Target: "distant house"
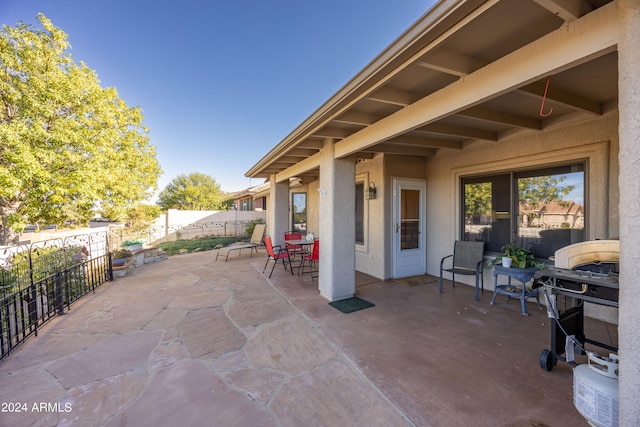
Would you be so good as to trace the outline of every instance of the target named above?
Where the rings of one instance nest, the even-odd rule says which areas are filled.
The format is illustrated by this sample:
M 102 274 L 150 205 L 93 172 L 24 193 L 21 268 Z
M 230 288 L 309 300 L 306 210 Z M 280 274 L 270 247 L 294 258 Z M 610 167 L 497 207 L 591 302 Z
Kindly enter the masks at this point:
M 557 201 L 545 203 L 534 208 L 530 206 L 521 204 L 519 210 L 519 216 L 523 227 L 556 228 L 584 228 L 584 210 L 583 206 L 572 201 L 568 201 L 558 202 Z
M 270 186 L 268 180 L 262 184 L 233 193 L 233 204 L 237 207 L 239 211 L 262 211 L 267 209 L 267 199 Z

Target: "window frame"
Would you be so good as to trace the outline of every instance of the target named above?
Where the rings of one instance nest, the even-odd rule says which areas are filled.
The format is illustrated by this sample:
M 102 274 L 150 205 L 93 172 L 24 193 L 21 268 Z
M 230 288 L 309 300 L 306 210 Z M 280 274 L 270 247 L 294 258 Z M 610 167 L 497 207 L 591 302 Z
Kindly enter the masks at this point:
M 369 241 L 369 218 L 370 200 L 365 196 L 365 192 L 368 191 L 368 185 L 370 181 L 368 172 L 360 173 L 355 175 L 356 192 L 359 184 L 363 186 L 362 190 L 363 204 L 363 209 L 362 213 L 363 217 L 363 242 L 358 242 L 354 239 L 355 251 L 362 253 L 368 253 Z M 354 213 L 354 223 L 355 221 L 355 211 Z
M 508 230 L 509 241 L 498 240 L 501 246 L 515 241 L 517 245 L 521 239 L 526 241 L 526 237 L 520 234 L 520 206 L 518 184 L 519 179 L 531 177 L 553 176 L 578 172 L 582 173 L 582 206 L 582 229 L 576 228 L 572 230 L 580 230 L 582 241 L 588 241 L 589 204 L 588 195 L 589 191 L 588 168 L 588 159 L 574 159 L 558 164 L 536 165 L 523 168 L 459 176 L 459 219 L 460 239 L 466 240 L 470 238 L 467 227 L 466 197 L 465 186 L 469 184 L 491 182 L 500 179 L 507 179 L 509 188 L 508 193 Z M 503 210 L 494 209 L 492 203 L 491 210 L 492 225 L 491 230 L 498 234 L 501 230 L 494 230 L 493 225 L 495 221 Z M 487 253 L 500 253 L 499 247 L 490 247 L 489 242 L 483 239 L 487 244 Z M 540 237 L 539 245 L 550 241 L 544 241 Z M 496 190 L 492 187 L 492 201 Z M 550 255 L 543 254 L 542 259 Z M 502 217 L 503 221 L 507 219 Z
M 308 230 L 307 231 L 308 223 L 308 197 L 307 192 L 292 192 L 290 201 L 291 205 L 291 215 L 290 219 L 291 221 L 291 225 L 290 229 L 295 231 L 299 231 L 304 234 L 306 234 Z M 299 213 L 296 211 L 295 198 L 300 195 L 304 195 L 304 206 L 303 213 Z M 299 230 L 296 227 L 295 215 L 297 214 L 304 215 L 304 219 L 305 229 L 303 230 Z

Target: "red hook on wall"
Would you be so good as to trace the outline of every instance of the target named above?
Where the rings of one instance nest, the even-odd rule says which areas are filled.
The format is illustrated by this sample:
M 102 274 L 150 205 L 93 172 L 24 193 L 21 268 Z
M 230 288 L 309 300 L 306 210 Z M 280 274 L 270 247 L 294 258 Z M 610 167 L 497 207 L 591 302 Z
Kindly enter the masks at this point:
M 543 113 L 545 101 L 547 97 L 547 94 L 550 81 L 550 76 L 548 76 L 544 93 L 540 109 L 540 116 L 545 117 L 546 117 L 550 116 L 553 111 L 553 107 L 552 109 L 551 107 L 548 113 Z

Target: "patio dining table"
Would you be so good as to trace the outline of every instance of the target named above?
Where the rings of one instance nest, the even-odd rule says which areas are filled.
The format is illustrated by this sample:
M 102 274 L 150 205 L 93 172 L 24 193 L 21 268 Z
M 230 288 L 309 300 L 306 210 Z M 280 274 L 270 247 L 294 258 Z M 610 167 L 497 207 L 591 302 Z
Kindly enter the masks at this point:
M 304 249 L 306 250 L 310 246 L 314 244 L 314 240 L 299 239 L 295 239 L 297 240 L 284 240 L 287 245 L 295 246 L 299 246 Z
M 301 239 L 295 239 L 293 240 L 285 240 L 285 246 L 290 248 L 294 248 L 298 249 L 293 253 L 293 256 L 299 255 L 301 256 L 300 267 L 304 259 L 304 255 L 307 255 L 309 252 L 309 248 L 314 244 L 313 240 Z

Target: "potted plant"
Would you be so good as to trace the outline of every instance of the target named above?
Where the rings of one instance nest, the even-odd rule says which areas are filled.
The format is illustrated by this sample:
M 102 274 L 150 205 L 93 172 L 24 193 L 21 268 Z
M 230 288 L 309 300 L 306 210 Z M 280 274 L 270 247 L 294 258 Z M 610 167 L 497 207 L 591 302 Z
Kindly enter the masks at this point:
M 112 265 L 115 266 L 121 266 L 125 264 L 126 263 L 126 259 L 130 257 L 131 256 L 131 252 L 129 250 L 125 249 L 116 249 L 116 250 L 112 252 Z
M 487 268 L 491 268 L 500 262 L 506 265 L 504 259 L 508 258 L 512 258 L 511 266 L 518 268 L 526 268 L 531 266 L 540 269 L 544 269 L 544 264 L 536 260 L 533 254 L 530 250 L 511 244 L 503 246 L 501 249 L 503 253 L 495 258 L 489 263 Z
M 138 239 L 134 240 L 127 240 L 122 243 L 123 247 L 128 250 L 132 252 L 133 251 L 137 251 L 142 249 L 143 247 L 144 241 L 141 239 Z

